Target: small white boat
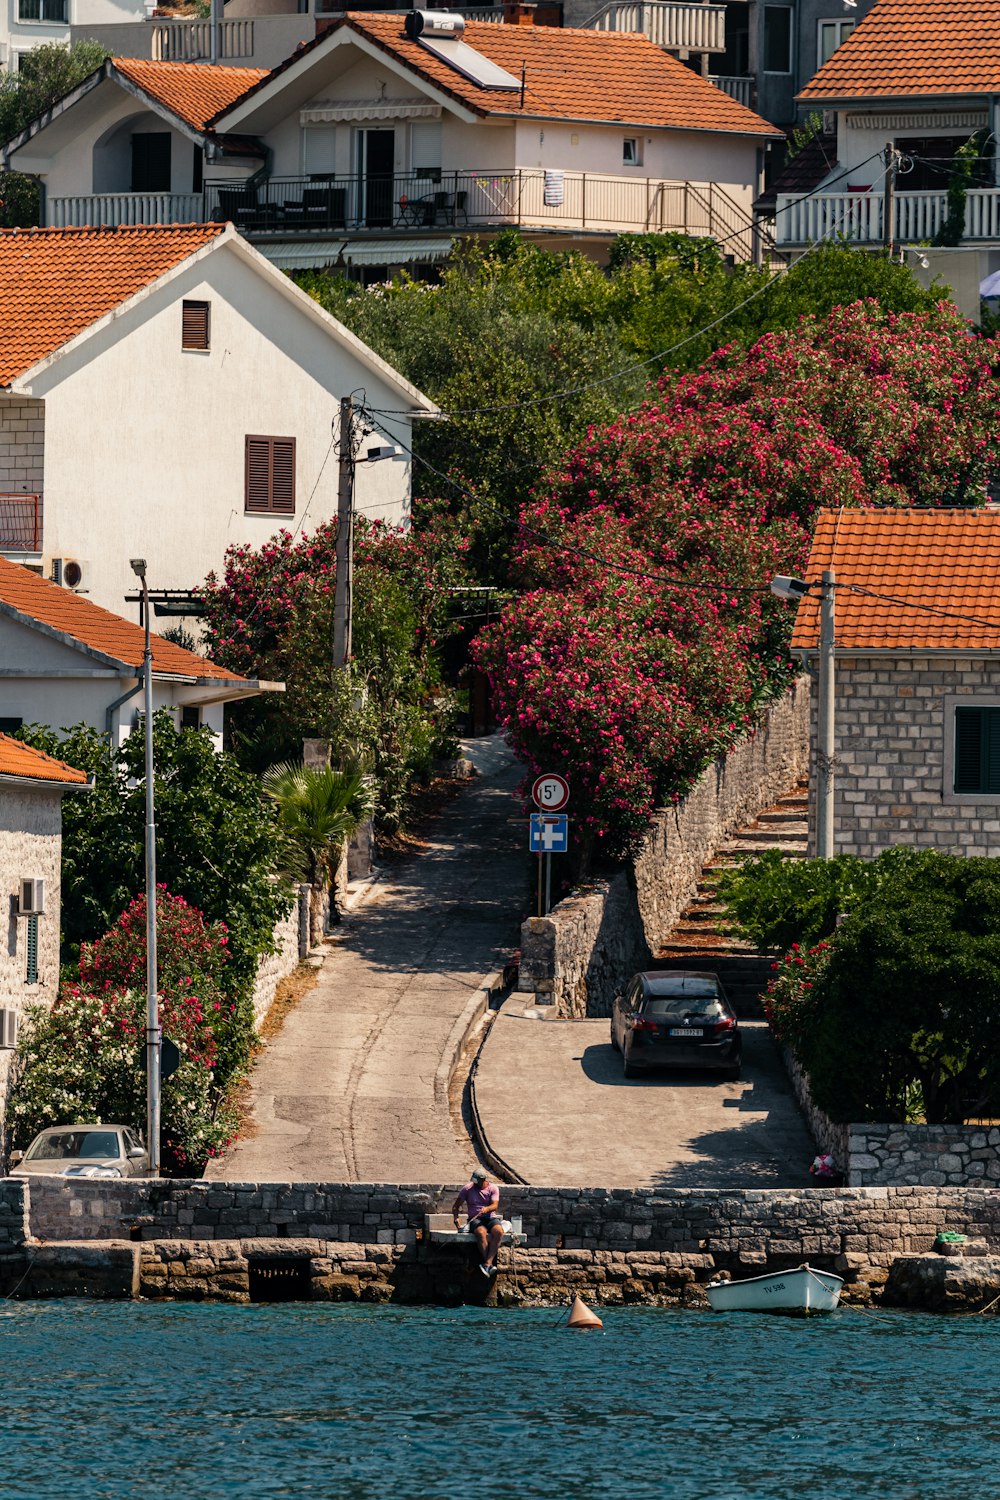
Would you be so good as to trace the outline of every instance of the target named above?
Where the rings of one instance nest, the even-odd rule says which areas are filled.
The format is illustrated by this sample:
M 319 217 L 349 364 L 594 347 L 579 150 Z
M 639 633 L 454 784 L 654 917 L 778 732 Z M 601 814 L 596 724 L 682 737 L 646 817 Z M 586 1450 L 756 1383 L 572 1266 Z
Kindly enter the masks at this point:
M 739 1281 L 718 1281 L 709 1283 L 706 1289 L 711 1307 L 716 1311 L 757 1311 L 804 1315 L 833 1311 L 838 1305 L 843 1279 L 833 1274 L 804 1265 L 785 1272 L 771 1273 Z

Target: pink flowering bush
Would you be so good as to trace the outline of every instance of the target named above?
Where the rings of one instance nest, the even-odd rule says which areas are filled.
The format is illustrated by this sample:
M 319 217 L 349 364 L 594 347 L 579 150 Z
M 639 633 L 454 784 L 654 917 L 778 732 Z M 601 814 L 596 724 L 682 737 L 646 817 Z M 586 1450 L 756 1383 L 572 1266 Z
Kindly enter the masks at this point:
M 780 962 L 774 964 L 775 976 L 770 982 L 762 998 L 764 1013 L 777 1040 L 797 1054 L 803 1051 L 815 1028 L 817 1020 L 817 985 L 828 967 L 833 953 L 833 942 L 823 941 L 810 947 L 795 944 Z

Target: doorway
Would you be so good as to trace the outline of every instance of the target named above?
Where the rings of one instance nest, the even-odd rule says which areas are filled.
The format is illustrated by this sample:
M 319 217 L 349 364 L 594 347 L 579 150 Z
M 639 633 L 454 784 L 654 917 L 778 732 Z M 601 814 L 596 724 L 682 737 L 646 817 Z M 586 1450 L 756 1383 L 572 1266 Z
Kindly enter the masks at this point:
M 369 228 L 391 227 L 393 219 L 394 186 L 393 179 L 395 156 L 395 131 L 391 129 L 362 129 L 358 131 L 357 144 L 359 211 L 359 221 Z

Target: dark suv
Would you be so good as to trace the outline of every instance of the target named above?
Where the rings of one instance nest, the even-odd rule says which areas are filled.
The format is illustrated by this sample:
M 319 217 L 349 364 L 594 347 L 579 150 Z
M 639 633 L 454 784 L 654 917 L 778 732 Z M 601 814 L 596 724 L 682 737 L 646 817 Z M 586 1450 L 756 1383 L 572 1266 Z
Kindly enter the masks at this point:
M 671 971 L 645 971 L 634 976 L 614 1002 L 611 1021 L 611 1045 L 622 1054 L 626 1078 L 657 1067 L 713 1068 L 732 1080 L 740 1076 L 742 1045 L 737 1019 L 717 975 L 709 972 Z

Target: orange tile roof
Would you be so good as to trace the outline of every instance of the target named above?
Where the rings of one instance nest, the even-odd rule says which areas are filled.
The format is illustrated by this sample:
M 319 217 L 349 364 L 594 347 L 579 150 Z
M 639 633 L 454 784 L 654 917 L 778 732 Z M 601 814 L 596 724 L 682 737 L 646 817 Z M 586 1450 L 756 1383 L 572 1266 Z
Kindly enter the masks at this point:
M 482 89 L 405 34 L 403 13 L 349 13 L 275 69 L 272 78 L 298 65 L 335 30 L 347 26 L 405 64 L 477 114 L 538 117 L 780 137 L 780 131 L 637 33 L 609 33 L 577 29 L 466 22 L 463 40 L 518 79 L 525 68 L 525 96 L 522 110 L 519 93 Z M 225 111 L 215 122 L 225 130 Z M 263 89 L 268 79 L 254 86 Z
M 210 120 L 268 74 L 267 70 L 261 69 L 155 61 L 115 57 L 111 62 L 112 69 L 136 85 L 186 123 L 199 130 L 204 130 Z
M 819 513 L 806 578 L 815 583 L 829 567 L 835 570 L 836 643 L 839 651 L 1000 651 L 1000 512 L 985 510 L 826 510 Z M 799 603 L 792 641 L 793 649 L 817 650 L 819 629 L 819 595 L 815 590 Z
M 153 227 L 37 229 L 0 231 L 0 388 L 7 384 L 226 230 L 223 224 Z
M 0 558 L 0 604 L 131 669 L 141 666 L 144 654 L 144 631 L 140 626 L 93 603 L 84 597 L 40 577 L 22 566 Z M 154 634 L 151 638 L 154 672 L 241 684 L 245 679 L 178 645 Z
M 72 785 L 81 785 L 87 782 L 86 773 L 6 735 L 0 734 L 0 775 L 28 778 Z
M 940 95 L 944 96 L 994 94 L 1000 90 L 1000 0 L 878 0 L 873 8 L 800 93 L 800 99 L 813 101 Z

